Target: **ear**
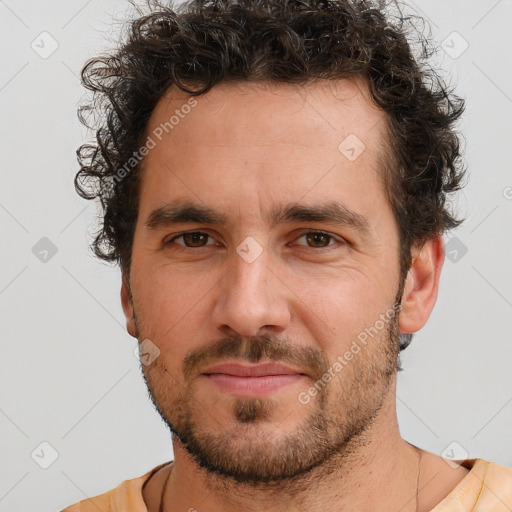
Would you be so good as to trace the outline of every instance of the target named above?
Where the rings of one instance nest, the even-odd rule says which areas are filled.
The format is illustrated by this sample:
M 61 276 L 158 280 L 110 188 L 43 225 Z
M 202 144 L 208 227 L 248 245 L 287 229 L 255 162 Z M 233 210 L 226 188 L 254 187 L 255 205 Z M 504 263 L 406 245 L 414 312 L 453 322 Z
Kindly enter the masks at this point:
M 137 338 L 137 329 L 135 323 L 133 305 L 132 305 L 130 289 L 129 280 L 128 276 L 124 272 L 122 278 L 121 297 L 121 301 L 126 320 L 126 325 L 128 333 L 133 337 Z
M 444 244 L 441 234 L 435 238 L 426 242 L 421 248 L 412 249 L 412 265 L 407 275 L 402 298 L 402 307 L 399 317 L 399 328 L 402 333 L 414 333 L 420 330 L 426 323 L 432 311 L 436 301 L 439 287 L 439 282 L 445 254 Z

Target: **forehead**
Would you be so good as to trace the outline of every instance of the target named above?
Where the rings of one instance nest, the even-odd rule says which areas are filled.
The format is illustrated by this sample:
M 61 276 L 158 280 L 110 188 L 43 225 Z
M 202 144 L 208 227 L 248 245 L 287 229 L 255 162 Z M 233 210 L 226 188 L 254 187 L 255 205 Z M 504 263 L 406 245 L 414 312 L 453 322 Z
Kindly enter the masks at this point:
M 368 206 L 374 200 L 368 192 L 369 188 L 376 189 L 383 195 L 379 170 L 385 149 L 386 116 L 372 101 L 365 81 L 361 79 L 324 80 L 304 85 L 265 83 L 221 83 L 203 95 L 193 98 L 173 86 L 159 102 L 148 123 L 146 134 L 155 144 L 143 162 L 141 196 L 148 196 L 153 204 L 168 202 L 170 195 L 203 201 L 205 192 L 212 194 L 222 203 L 237 197 L 250 196 L 252 190 L 268 196 L 271 202 L 278 202 L 284 193 L 289 201 L 297 200 L 306 193 L 335 200 L 336 191 L 346 191 L 347 195 L 361 195 L 366 191 Z
M 172 133 L 176 143 L 191 145 L 197 142 L 191 138 L 186 125 L 199 122 L 203 126 L 200 130 L 202 135 L 209 135 L 204 143 L 238 145 L 250 143 L 255 144 L 295 143 L 300 144 L 305 142 L 311 146 L 319 144 L 330 146 L 339 140 L 340 136 L 356 133 L 369 144 L 380 135 L 379 130 L 373 134 L 375 127 L 383 129 L 384 114 L 372 101 L 366 81 L 360 78 L 334 80 L 321 80 L 302 85 L 262 82 L 220 83 L 205 94 L 195 98 L 197 104 L 190 109 L 186 105 L 190 98 L 187 94 L 173 86 L 159 101 L 148 123 L 148 133 L 163 128 L 162 138 Z M 162 124 L 171 119 L 175 115 L 167 129 Z

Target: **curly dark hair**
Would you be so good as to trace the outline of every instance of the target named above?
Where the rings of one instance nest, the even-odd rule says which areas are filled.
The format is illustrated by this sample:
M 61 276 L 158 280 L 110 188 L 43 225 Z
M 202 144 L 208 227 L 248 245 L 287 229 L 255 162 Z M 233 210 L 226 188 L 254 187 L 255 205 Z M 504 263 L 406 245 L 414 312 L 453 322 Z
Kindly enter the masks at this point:
M 129 22 L 129 29 L 121 45 L 113 52 L 88 61 L 82 71 L 83 85 L 92 92 L 92 101 L 79 109 L 81 121 L 96 132 L 96 142 L 82 145 L 77 152 L 80 168 L 74 181 L 78 194 L 87 199 L 100 198 L 104 221 L 92 244 L 95 254 L 105 260 L 118 262 L 123 271 L 129 271 L 133 238 L 138 209 L 139 165 L 134 153 L 140 146 L 151 114 L 157 103 L 172 85 L 194 97 L 206 93 L 218 83 L 259 81 L 304 85 L 316 80 L 361 77 L 367 81 L 374 102 L 387 114 L 386 160 L 383 164 L 383 174 L 388 198 L 393 209 L 399 229 L 402 277 L 411 265 L 411 247 L 418 246 L 460 223 L 447 206 L 448 195 L 459 189 L 465 172 L 455 125 L 464 110 L 464 100 L 454 94 L 428 62 L 435 50 L 431 40 L 414 27 L 415 16 L 405 16 L 398 3 L 373 0 L 192 0 L 176 6 L 148 0 L 150 11 Z M 419 36 L 418 51 L 410 40 L 412 32 Z M 126 162 L 132 162 L 133 169 L 126 170 Z

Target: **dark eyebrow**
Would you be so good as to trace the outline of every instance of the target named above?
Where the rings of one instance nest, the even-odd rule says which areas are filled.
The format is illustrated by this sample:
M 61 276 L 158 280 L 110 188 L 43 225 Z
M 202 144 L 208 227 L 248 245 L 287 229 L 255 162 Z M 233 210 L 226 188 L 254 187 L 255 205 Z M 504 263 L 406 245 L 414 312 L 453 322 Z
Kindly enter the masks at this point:
M 219 224 L 226 224 L 226 216 L 210 208 L 189 202 L 178 204 L 170 204 L 154 209 L 148 217 L 145 224 L 148 229 L 153 230 L 161 227 L 165 227 L 173 224 L 182 223 Z
M 274 206 L 266 217 L 266 221 L 271 229 L 280 224 L 287 222 L 321 222 L 334 224 L 355 229 L 367 233 L 370 229 L 369 224 L 365 217 L 350 210 L 340 203 L 332 202 L 327 204 L 317 205 L 301 205 L 294 203 L 282 206 Z M 150 214 L 145 224 L 148 229 L 152 230 L 180 223 L 217 224 L 226 224 L 226 215 L 206 206 L 190 202 L 175 204 L 168 204 L 153 210 Z
M 284 206 L 279 206 L 272 209 L 267 219 L 271 229 L 278 224 L 286 222 L 322 222 L 334 224 L 355 229 L 367 233 L 370 231 L 369 223 L 365 217 L 357 213 L 350 210 L 342 204 L 335 202 L 319 205 L 301 205 L 294 203 Z

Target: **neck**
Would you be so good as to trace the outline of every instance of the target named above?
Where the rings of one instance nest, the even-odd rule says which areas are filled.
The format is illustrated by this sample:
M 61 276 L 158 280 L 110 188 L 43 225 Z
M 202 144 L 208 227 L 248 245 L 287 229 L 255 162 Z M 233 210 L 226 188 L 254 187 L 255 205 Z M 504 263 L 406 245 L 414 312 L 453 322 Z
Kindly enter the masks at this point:
M 166 482 L 163 503 L 165 512 L 176 512 L 184 510 L 205 510 L 206 502 L 208 512 L 223 512 L 230 510 L 281 512 L 288 510 L 306 510 L 310 512 L 373 512 L 377 510 L 384 512 L 417 512 L 417 494 L 420 472 L 420 451 L 401 438 L 396 417 L 395 388 L 393 384 L 381 410 L 370 430 L 364 433 L 364 439 L 359 438 L 340 455 L 338 460 L 315 469 L 300 481 L 284 484 L 281 488 L 274 485 L 270 488 L 260 487 L 256 489 L 208 474 L 194 462 L 179 441 L 174 440 L 174 452 L 175 458 L 172 471 Z

